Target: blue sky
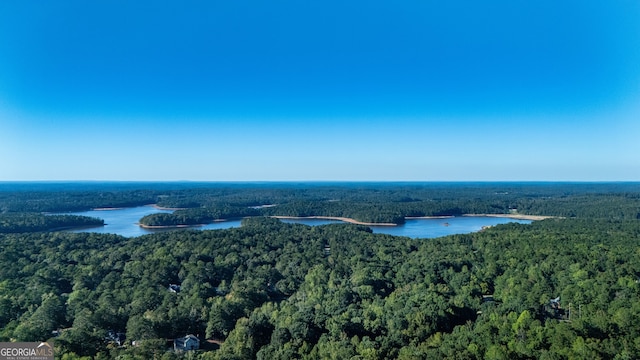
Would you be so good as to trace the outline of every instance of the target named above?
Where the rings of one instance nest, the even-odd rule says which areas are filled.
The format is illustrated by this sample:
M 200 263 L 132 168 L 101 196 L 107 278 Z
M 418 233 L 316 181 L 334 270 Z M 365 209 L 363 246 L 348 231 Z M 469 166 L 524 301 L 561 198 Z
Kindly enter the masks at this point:
M 394 2 L 366 1 L 196 1 L 192 2 L 68 1 L 42 2 L 29 0 L 0 2 L 0 180 L 202 180 L 219 181 L 342 180 L 461 181 L 522 180 L 579 181 L 640 180 L 640 2 L 636 1 L 492 1 L 473 4 L 466 1 L 416 1 Z

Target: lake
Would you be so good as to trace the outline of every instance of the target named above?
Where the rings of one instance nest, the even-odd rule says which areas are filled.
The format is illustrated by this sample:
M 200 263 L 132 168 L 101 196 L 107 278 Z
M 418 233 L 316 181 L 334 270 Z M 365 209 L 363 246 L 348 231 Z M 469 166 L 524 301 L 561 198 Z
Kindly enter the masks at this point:
M 476 216 L 478 217 L 457 217 L 442 219 L 408 219 L 404 225 L 396 226 L 370 226 L 373 232 L 398 236 L 404 236 L 412 238 L 432 238 L 455 234 L 462 234 L 475 232 L 481 230 L 483 226 L 492 226 L 512 222 L 528 224 L 530 220 Z M 132 237 L 165 231 L 171 231 L 176 229 L 144 229 L 137 225 L 138 220 L 144 216 L 155 213 L 171 213 L 173 210 L 162 210 L 149 205 L 137 207 L 108 210 L 95 210 L 67 213 L 62 214 L 80 215 L 100 218 L 105 221 L 105 227 L 85 228 L 71 231 L 80 232 L 112 233 L 128 237 Z M 232 220 L 228 221 L 216 222 L 207 225 L 191 227 L 188 229 L 208 230 L 225 229 L 229 228 L 240 227 L 241 220 Z M 283 219 L 282 222 L 293 223 L 315 226 L 343 222 L 336 220 L 312 219 Z
M 89 228 L 85 228 L 77 230 L 69 230 L 73 232 L 85 232 L 108 233 L 112 233 L 129 237 L 139 236 L 156 232 L 144 229 L 137 225 L 139 219 L 147 215 L 155 213 L 172 213 L 172 210 L 163 210 L 150 206 L 141 206 L 139 207 L 114 209 L 106 210 L 95 210 L 76 212 L 58 213 L 64 215 L 79 215 L 100 218 L 104 220 L 105 226 Z
M 403 236 L 413 238 L 433 238 L 456 234 L 465 234 L 479 231 L 486 226 L 491 226 L 513 222 L 525 224 L 531 223 L 530 220 L 476 216 L 470 216 L 468 217 L 456 217 L 440 219 L 407 219 L 405 224 L 397 226 L 369 226 L 374 233 L 387 234 L 397 236 Z M 335 220 L 307 219 L 282 219 L 281 221 L 288 223 L 299 223 L 312 226 L 334 223 L 341 223 L 341 221 Z

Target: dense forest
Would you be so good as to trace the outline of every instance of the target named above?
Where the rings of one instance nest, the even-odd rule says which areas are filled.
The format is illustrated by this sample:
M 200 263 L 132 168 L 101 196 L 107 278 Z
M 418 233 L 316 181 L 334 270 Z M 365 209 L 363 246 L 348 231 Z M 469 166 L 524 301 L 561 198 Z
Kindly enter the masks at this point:
M 85 216 L 65 215 L 46 215 L 38 213 L 0 213 L 0 233 L 15 233 L 41 231 L 53 231 L 73 228 L 103 226 L 104 220 Z
M 184 207 L 205 219 L 250 214 L 240 228 L 208 231 L 172 231 L 132 238 L 108 234 L 44 232 L 37 221 L 16 220 L 22 233 L 0 233 L 0 341 L 38 341 L 53 338 L 58 358 L 181 359 L 395 359 L 443 358 L 456 359 L 640 359 L 640 192 L 636 184 L 508 184 L 442 185 L 325 186 L 255 187 L 230 186 L 194 189 L 179 188 L 109 189 L 109 196 L 92 189 L 73 190 L 80 202 L 94 208 L 125 202 L 127 193 L 147 194 L 147 200 L 167 206 Z M 563 216 L 529 224 L 503 224 L 477 233 L 426 240 L 415 240 L 373 233 L 364 225 L 336 224 L 310 227 L 258 216 L 274 214 L 278 207 L 297 214 L 363 214 L 367 219 L 437 213 L 441 211 L 482 212 L 517 211 L 521 213 Z M 22 210 L 36 211 L 39 195 L 43 212 L 69 208 L 73 200 L 65 200 L 69 190 L 25 189 L 1 192 L 2 225 L 24 217 Z M 170 351 L 174 339 L 193 333 L 201 340 L 200 350 L 185 352 Z M 19 199 L 30 199 L 31 205 L 18 206 Z M 351 213 L 339 203 L 355 205 Z M 251 208 L 262 204 L 279 204 L 268 208 Z M 34 219 L 48 216 L 33 214 Z

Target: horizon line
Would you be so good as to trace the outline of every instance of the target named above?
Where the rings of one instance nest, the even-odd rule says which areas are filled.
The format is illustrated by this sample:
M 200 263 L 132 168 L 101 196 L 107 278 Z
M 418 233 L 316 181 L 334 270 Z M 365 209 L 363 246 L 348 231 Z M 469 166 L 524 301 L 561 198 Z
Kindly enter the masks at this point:
M 83 180 L 76 179 L 72 180 L 0 180 L 0 183 L 640 183 L 640 180 L 93 180 L 87 179 Z

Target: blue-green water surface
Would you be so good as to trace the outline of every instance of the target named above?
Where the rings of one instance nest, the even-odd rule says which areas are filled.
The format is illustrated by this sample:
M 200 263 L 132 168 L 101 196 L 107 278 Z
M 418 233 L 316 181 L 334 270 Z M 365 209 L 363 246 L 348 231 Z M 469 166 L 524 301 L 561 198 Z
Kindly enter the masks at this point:
M 405 224 L 397 226 L 370 226 L 373 232 L 377 233 L 414 238 L 432 238 L 456 234 L 462 234 L 476 232 L 487 226 L 492 226 L 511 222 L 524 223 L 530 223 L 530 220 L 476 216 L 456 217 L 440 219 L 408 219 Z M 155 213 L 169 213 L 173 211 L 157 209 L 151 206 L 138 207 L 108 210 L 95 210 L 69 213 L 75 215 L 81 215 L 102 218 L 105 222 L 105 226 L 71 231 L 78 232 L 112 233 L 130 237 L 138 236 L 167 230 L 168 229 L 154 230 L 141 228 L 138 224 L 139 219 L 147 215 Z M 189 229 L 210 230 L 233 228 L 241 226 L 241 220 L 228 220 L 199 226 L 189 227 Z M 297 223 L 312 226 L 316 226 L 343 222 L 336 220 L 312 219 L 288 219 L 280 221 L 287 223 Z

